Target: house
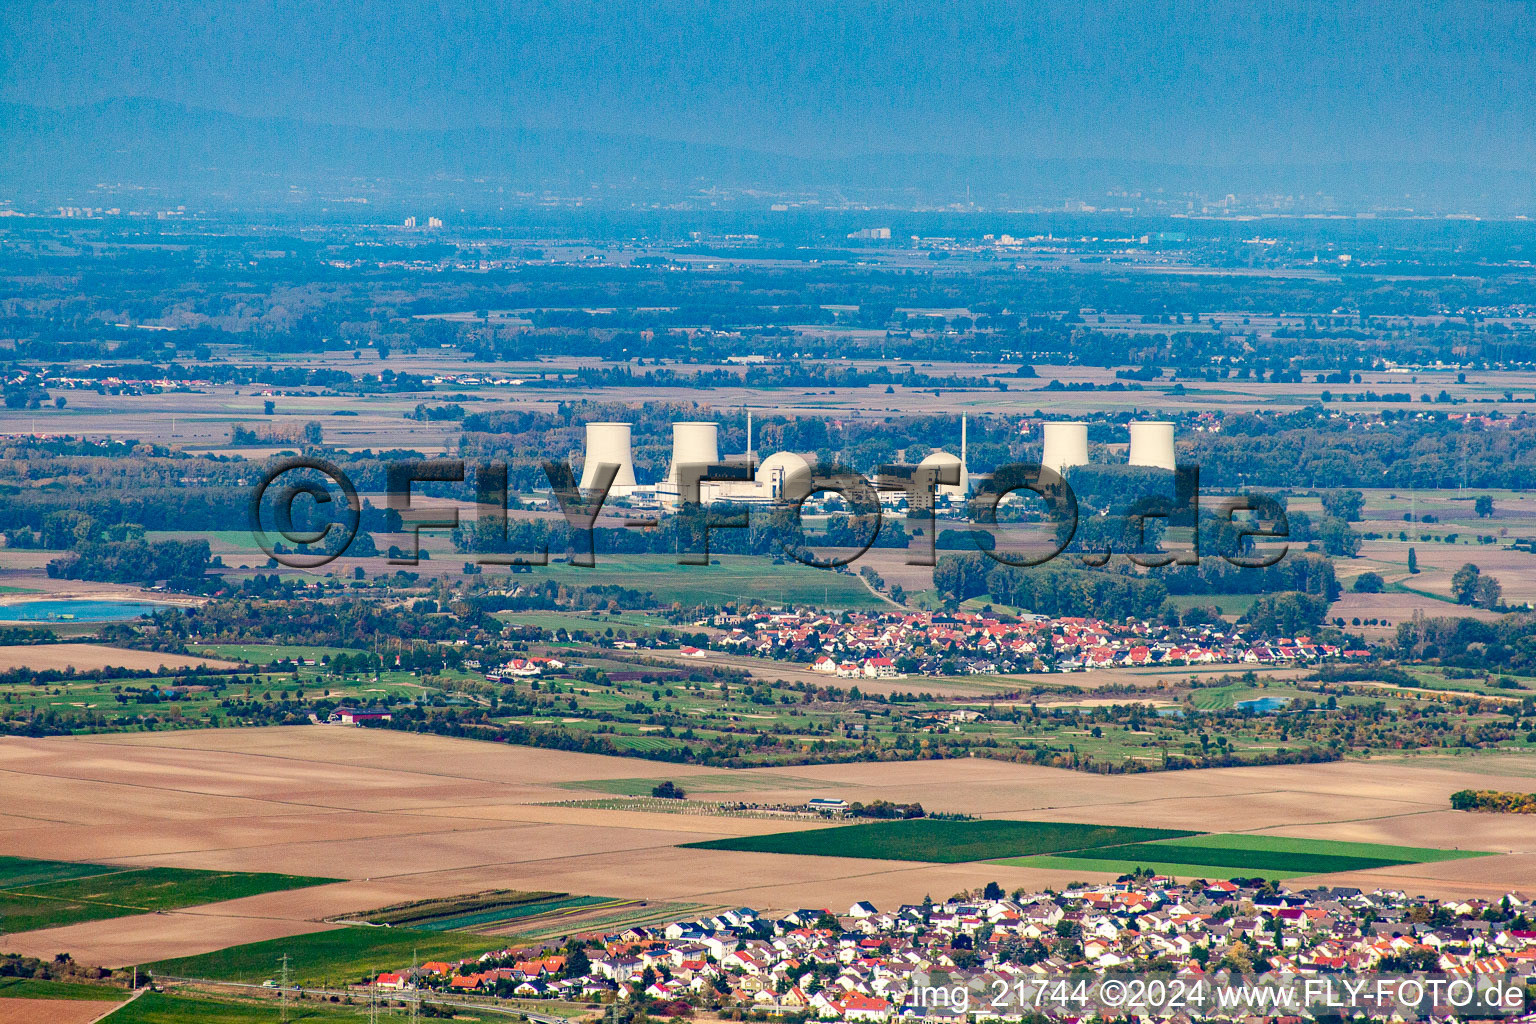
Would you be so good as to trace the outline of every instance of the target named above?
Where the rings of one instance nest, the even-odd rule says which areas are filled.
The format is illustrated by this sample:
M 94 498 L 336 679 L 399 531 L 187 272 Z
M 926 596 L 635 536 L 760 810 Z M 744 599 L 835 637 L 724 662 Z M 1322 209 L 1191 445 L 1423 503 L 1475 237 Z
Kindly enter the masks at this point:
M 377 988 L 393 990 L 402 990 L 408 986 L 404 974 L 387 972 L 378 975 L 374 983 Z
M 327 722 L 334 724 L 357 725 L 367 722 L 388 721 L 392 720 L 392 714 L 387 708 L 379 707 L 362 708 L 350 707 L 339 707 L 328 716 Z
M 890 1020 L 892 1009 L 890 1003 L 882 999 L 855 992 L 834 1005 L 843 1019 L 849 1021 L 868 1021 L 883 1022 Z
M 698 648 L 690 646 L 685 646 L 679 649 L 680 656 L 691 658 L 704 658 L 706 652 Z

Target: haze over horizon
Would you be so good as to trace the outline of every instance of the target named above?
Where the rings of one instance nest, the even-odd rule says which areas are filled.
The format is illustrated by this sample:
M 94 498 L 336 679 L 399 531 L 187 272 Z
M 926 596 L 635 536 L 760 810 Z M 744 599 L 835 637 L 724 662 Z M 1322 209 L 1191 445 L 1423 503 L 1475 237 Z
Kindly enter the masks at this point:
M 733 0 L 704 7 L 676 2 L 606 6 L 551 0 L 492 11 L 452 2 L 281 4 L 24 0 L 0 11 L 0 101 L 53 111 L 137 99 L 243 118 L 284 119 L 353 137 L 602 136 L 763 154 L 762 180 L 776 182 L 785 163 L 895 159 L 878 177 L 900 179 L 904 157 L 946 155 L 982 162 L 1109 161 L 1210 168 L 1298 167 L 1362 164 L 1413 165 L 1460 187 L 1485 170 L 1518 176 L 1536 157 L 1529 126 L 1536 68 L 1528 58 L 1536 43 L 1529 0 L 1351 5 L 1104 2 L 1089 6 L 1046 0 L 1038 4 L 863 2 L 788 7 L 759 0 Z M 61 142 L 54 128 L 34 140 L 14 125 L 19 149 L 33 143 L 52 159 L 21 173 L 55 174 L 73 146 L 87 154 L 107 143 L 84 135 Z M 570 162 L 571 152 L 537 152 L 535 163 Z M 1405 180 L 1382 183 L 1387 193 L 1424 187 Z M 278 150 L 300 144 L 269 137 Z

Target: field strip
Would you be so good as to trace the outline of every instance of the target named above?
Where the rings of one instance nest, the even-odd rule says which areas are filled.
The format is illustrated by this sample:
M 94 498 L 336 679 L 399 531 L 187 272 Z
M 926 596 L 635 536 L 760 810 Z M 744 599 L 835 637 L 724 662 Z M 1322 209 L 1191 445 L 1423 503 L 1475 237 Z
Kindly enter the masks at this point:
M 391 874 L 372 874 L 367 877 L 374 882 L 385 880 L 448 873 L 456 873 L 498 868 L 517 865 L 542 863 L 552 861 L 575 861 L 587 858 L 606 857 L 656 850 L 675 849 L 678 844 L 674 842 L 660 842 L 653 845 L 581 852 L 568 852 L 510 860 L 503 860 L 457 865 L 450 867 L 434 866 L 420 870 L 398 872 Z
M 1148 806 L 1211 799 L 1207 794 L 1166 797 L 1140 801 L 1121 800 L 1075 804 L 1050 805 L 1045 807 L 997 812 L 990 811 L 980 812 L 979 817 L 984 820 L 1023 820 L 1014 815 L 1036 815 L 1052 811 L 1075 811 L 1096 807 Z M 1442 805 L 1426 805 L 1379 814 L 1345 818 L 1294 820 L 1278 821 L 1246 829 L 1232 828 L 1232 832 L 1256 831 L 1260 829 L 1313 827 L 1323 825 L 1392 820 L 1396 818 L 1438 813 L 1447 809 Z M 1325 795 L 1298 790 L 1283 789 L 1257 791 L 1246 793 L 1220 794 L 1221 798 L 1292 795 L 1318 797 Z M 1395 800 L 1391 802 L 1413 805 L 1419 801 Z
M 495 784 L 501 780 L 481 778 L 477 776 L 424 770 L 417 768 L 404 768 L 363 764 L 341 760 L 328 760 L 323 757 L 302 757 L 264 752 L 208 746 L 189 747 L 182 745 L 142 742 L 124 743 L 101 739 L 80 739 L 81 743 L 110 747 L 120 751 L 124 748 L 145 748 L 197 753 L 228 754 L 240 757 L 258 758 L 306 765 L 323 764 L 355 771 L 396 774 Z M 137 737 L 145 734 L 135 733 L 130 735 Z M 485 741 L 469 740 L 476 743 Z
M 1232 829 L 1233 834 L 1265 834 L 1262 830 L 1293 827 L 1310 827 L 1337 824 L 1347 824 L 1365 822 L 1389 821 L 1394 819 L 1441 813 L 1448 808 L 1435 806 L 1417 810 L 1400 811 L 1395 813 L 1347 818 L 1329 819 L 1316 821 L 1270 824 L 1250 829 Z
M 896 863 L 909 865 L 902 867 L 883 867 L 875 870 L 820 877 L 816 879 L 817 884 L 852 881 L 861 879 L 880 878 L 899 874 L 931 870 L 935 864 L 928 862 L 883 862 L 887 864 Z M 765 881 L 758 884 L 719 889 L 708 890 L 689 894 L 690 900 L 697 900 L 703 897 L 740 893 L 748 893 L 759 889 L 780 887 L 783 883 L 779 881 Z M 965 866 L 961 864 L 943 866 Z
M 6 768 L 0 768 L 0 774 L 18 776 L 24 778 L 43 779 L 120 788 L 141 791 L 167 793 L 285 807 L 294 807 L 309 811 L 323 811 L 333 813 L 355 811 L 355 808 L 267 797 L 233 796 L 222 793 L 176 787 L 126 782 L 97 778 L 74 776 Z M 67 824 L 79 825 L 84 823 L 75 822 Z

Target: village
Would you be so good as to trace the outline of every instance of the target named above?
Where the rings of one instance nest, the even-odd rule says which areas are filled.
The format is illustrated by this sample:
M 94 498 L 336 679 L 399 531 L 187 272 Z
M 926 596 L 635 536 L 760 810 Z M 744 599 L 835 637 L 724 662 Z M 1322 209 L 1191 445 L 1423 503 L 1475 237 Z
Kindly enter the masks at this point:
M 1122 667 L 1229 665 L 1268 666 L 1370 658 L 1369 649 L 1344 649 L 1303 636 L 1267 638 L 1223 621 L 1189 626 L 1175 626 L 1135 619 L 1113 622 L 1083 617 L 1053 617 L 1026 614 L 1007 618 L 972 612 L 944 614 L 926 612 L 825 614 L 813 611 L 766 610 L 716 614 L 697 624 L 719 631 L 709 646 L 727 652 L 809 663 L 815 671 L 842 678 L 900 678 L 909 675 L 983 674 L 1040 671 L 1072 672 Z
M 1444 902 L 1407 898 L 1402 892 L 1338 887 L 1293 889 L 1257 878 L 1181 884 L 1164 876 L 1138 876 L 1107 884 L 1075 883 L 1063 891 L 1005 893 L 993 882 L 980 891 L 885 911 L 860 901 L 840 913 L 817 907 L 767 917 L 745 907 L 710 917 L 571 941 L 558 955 L 503 950 L 457 963 L 436 962 L 380 974 L 367 987 L 386 992 L 444 992 L 586 1002 L 638 1001 L 657 1014 L 680 1017 L 702 1007 L 751 1011 L 760 1016 L 845 1021 L 1024 1019 L 1026 1008 L 958 1007 L 927 1000 L 933 979 L 959 980 L 980 991 L 1052 978 L 1136 972 L 1188 979 L 1264 975 L 1274 979 L 1419 971 L 1459 979 L 1502 977 L 1526 986 L 1536 974 L 1536 924 L 1525 896 Z

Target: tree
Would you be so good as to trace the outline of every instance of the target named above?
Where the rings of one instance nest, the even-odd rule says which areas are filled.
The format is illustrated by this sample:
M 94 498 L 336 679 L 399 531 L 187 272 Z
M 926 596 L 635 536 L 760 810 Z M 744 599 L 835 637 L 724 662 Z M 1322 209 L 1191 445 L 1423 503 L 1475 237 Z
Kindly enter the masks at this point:
M 1454 573 L 1451 583 L 1451 592 L 1457 603 L 1464 605 L 1472 605 L 1476 598 L 1480 572 L 1479 567 L 1472 563 L 1465 563 Z
M 1336 517 L 1347 522 L 1355 522 L 1360 521 L 1363 509 L 1363 493 L 1357 490 L 1336 490 L 1323 493 L 1321 500 L 1325 514 Z
M 1317 525 L 1316 530 L 1324 552 L 1330 555 L 1345 557 L 1356 557 L 1361 546 L 1361 537 L 1350 528 L 1344 519 L 1332 516 L 1324 516 Z
M 1238 941 L 1230 946 L 1220 961 L 1220 966 L 1243 974 L 1252 973 L 1253 969 L 1253 962 L 1249 946 L 1246 942 Z
M 1003 898 L 1004 894 L 1004 889 L 995 881 L 991 881 L 986 884 L 983 894 L 984 898 L 988 900 L 999 900 Z
M 266 415 L 272 415 L 275 411 L 275 401 L 271 400 L 265 400 L 263 404 L 263 410 Z
M 652 788 L 652 797 L 666 799 L 684 799 L 686 794 L 684 789 L 671 780 L 667 780 Z
M 1474 508 L 1476 513 L 1479 518 L 1491 518 L 1494 513 L 1494 505 L 1492 497 L 1488 495 L 1483 495 L 1476 498 L 1474 504 Z
M 1407 556 L 1407 566 L 1410 574 L 1419 574 L 1416 550 L 1410 546 Z
M 1480 576 L 1475 589 L 1475 602 L 1477 606 L 1487 609 L 1496 609 L 1502 602 L 1502 586 L 1496 578 L 1491 576 Z
M 568 951 L 564 974 L 565 978 L 582 978 L 590 971 L 590 959 L 584 947 L 576 945 Z
M 1355 593 L 1381 593 L 1384 589 L 1384 580 L 1379 574 L 1372 572 L 1365 572 L 1356 577 L 1351 588 Z
M 1244 617 L 1249 624 L 1259 631 L 1270 635 L 1285 636 L 1307 632 L 1317 627 L 1325 618 L 1329 602 L 1319 596 L 1296 592 L 1282 593 L 1261 595 L 1255 600 Z

